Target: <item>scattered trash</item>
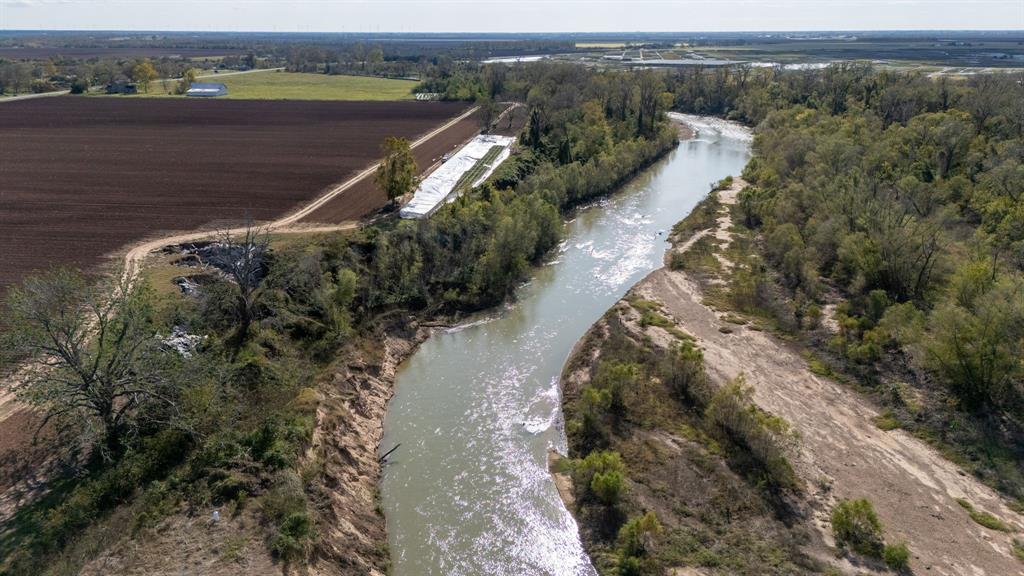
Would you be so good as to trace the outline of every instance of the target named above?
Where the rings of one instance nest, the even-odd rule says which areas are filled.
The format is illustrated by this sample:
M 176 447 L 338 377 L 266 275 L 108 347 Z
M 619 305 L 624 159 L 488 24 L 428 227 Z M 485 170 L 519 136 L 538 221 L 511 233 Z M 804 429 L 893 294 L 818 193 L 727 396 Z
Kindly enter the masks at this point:
M 201 241 L 165 247 L 164 253 L 177 253 L 183 255 L 174 264 L 187 267 L 198 267 L 209 266 L 217 269 L 228 274 L 230 265 L 243 259 L 247 248 L 240 244 L 228 244 L 218 241 Z M 261 258 L 266 247 L 261 245 L 248 248 L 257 252 L 257 259 Z M 266 272 L 266 264 L 261 264 L 258 276 L 260 280 Z
M 181 326 L 174 326 L 171 335 L 165 338 L 161 338 L 157 336 L 165 347 L 175 351 L 185 358 L 191 358 L 195 351 L 197 346 L 206 339 L 206 336 L 195 335 L 187 333 Z
M 187 296 L 193 296 L 198 292 L 199 284 L 186 277 L 177 277 L 172 280 L 180 289 L 183 294 Z

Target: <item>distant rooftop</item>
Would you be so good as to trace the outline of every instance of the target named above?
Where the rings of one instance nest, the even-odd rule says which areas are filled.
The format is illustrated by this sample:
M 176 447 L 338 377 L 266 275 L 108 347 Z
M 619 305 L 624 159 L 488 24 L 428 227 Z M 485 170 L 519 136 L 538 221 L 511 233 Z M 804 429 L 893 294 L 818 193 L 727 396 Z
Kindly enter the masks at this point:
M 209 97 L 225 95 L 228 93 L 227 87 L 221 83 L 192 83 L 190 88 L 186 92 L 186 96 L 204 96 Z

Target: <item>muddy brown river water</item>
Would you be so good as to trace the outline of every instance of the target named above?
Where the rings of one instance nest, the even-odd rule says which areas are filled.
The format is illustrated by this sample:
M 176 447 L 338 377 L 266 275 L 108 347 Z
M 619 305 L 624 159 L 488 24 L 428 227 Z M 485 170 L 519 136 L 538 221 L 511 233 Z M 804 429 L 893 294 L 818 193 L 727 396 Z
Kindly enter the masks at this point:
M 463 576 L 571 576 L 596 574 L 580 543 L 575 520 L 562 504 L 545 463 L 548 448 L 566 452 L 561 420 L 558 380 L 563 365 L 577 339 L 636 282 L 661 265 L 668 231 L 706 195 L 714 181 L 740 173 L 749 156 L 750 136 L 747 130 L 710 119 L 687 117 L 699 132 L 611 197 L 577 212 L 566 228 L 560 251 L 518 291 L 515 303 L 462 326 L 434 333 L 400 369 L 385 425 L 384 450 L 401 443 L 385 468 L 382 490 L 394 576 L 458 575 Z

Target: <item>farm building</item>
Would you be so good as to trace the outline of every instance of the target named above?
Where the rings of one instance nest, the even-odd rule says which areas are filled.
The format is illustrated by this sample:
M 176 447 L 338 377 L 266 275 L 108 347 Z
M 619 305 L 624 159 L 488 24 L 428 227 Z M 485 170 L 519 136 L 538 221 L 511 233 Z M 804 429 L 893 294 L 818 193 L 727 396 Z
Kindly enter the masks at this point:
M 186 92 L 186 96 L 195 97 L 214 97 L 226 95 L 228 94 L 228 89 L 223 83 L 192 83 L 190 88 Z

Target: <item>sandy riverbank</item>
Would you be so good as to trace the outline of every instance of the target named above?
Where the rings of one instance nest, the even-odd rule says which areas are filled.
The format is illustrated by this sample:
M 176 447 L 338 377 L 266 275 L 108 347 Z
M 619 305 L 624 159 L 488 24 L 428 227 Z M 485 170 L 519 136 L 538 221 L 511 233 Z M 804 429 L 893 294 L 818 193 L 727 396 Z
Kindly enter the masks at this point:
M 987 575 L 1024 574 L 1024 570 L 1012 551 L 1013 534 L 986 529 L 972 520 L 956 500 L 965 499 L 976 507 L 991 512 L 1019 531 L 1024 530 L 1024 518 L 1009 508 L 999 494 L 968 475 L 923 442 L 900 430 L 882 431 L 873 422 L 879 411 L 853 389 L 812 373 L 796 347 L 752 326 L 724 321 L 726 314 L 703 302 L 706 287 L 693 275 L 666 267 L 655 271 L 636 285 L 618 306 L 633 298 L 657 303 L 674 328 L 692 336 L 703 352 L 706 370 L 714 384 L 721 385 L 742 375 L 753 392 L 752 400 L 762 409 L 787 421 L 800 437 L 793 463 L 804 486 L 808 518 L 823 542 L 831 543 L 830 511 L 838 499 L 867 498 L 873 501 L 889 541 L 906 542 L 911 551 L 911 566 L 916 573 L 955 575 Z M 695 232 L 702 236 L 713 235 L 720 246 L 715 253 L 725 271 L 731 266 L 722 254 L 732 239 L 728 209 L 745 183 L 739 180 L 720 194 L 722 213 L 714 228 Z M 649 326 L 639 328 L 656 346 L 671 343 L 663 328 Z M 672 251 L 684 251 L 694 244 L 687 238 L 678 238 Z M 848 564 L 839 567 L 850 572 L 854 568 Z

